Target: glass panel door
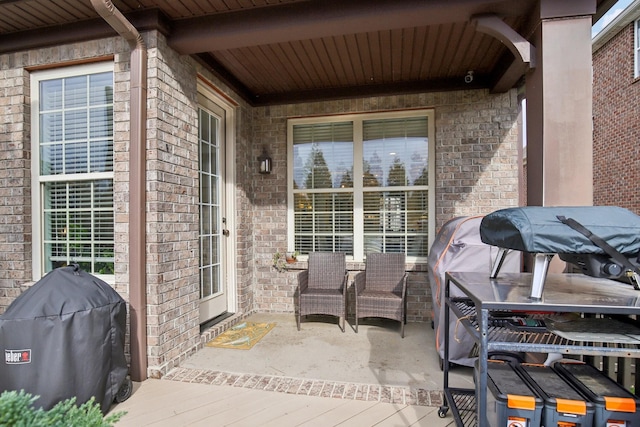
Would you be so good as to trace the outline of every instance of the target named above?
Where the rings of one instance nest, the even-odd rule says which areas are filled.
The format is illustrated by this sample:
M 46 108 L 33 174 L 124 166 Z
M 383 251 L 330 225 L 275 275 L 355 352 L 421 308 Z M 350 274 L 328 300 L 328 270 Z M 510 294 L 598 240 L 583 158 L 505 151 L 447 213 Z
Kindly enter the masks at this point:
M 227 303 L 224 262 L 225 256 L 224 246 L 225 220 L 223 216 L 224 163 L 223 159 L 225 131 L 224 110 L 212 104 L 207 103 L 206 107 L 199 108 L 199 166 L 200 196 L 200 235 L 199 239 L 200 251 L 200 322 L 203 323 L 227 311 Z

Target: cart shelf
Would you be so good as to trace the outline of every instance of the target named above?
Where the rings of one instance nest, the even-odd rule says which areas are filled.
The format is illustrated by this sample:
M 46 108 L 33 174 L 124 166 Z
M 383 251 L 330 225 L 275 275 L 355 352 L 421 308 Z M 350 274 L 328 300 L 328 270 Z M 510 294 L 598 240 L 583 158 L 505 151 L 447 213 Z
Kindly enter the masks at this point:
M 449 316 L 453 315 L 476 342 L 479 359 L 478 388 L 486 391 L 487 360 L 489 352 L 500 351 L 546 353 L 559 353 L 565 355 L 588 355 L 595 356 L 640 357 L 640 328 L 635 318 L 640 312 L 640 292 L 623 283 L 576 274 L 551 274 L 547 276 L 544 296 L 539 300 L 530 299 L 531 275 L 526 273 L 511 273 L 492 279 L 477 273 L 448 272 L 446 276 L 445 293 L 445 303 L 451 310 L 445 310 L 445 355 L 444 372 L 445 404 L 439 411 L 440 417 L 445 417 L 450 405 L 456 422 L 460 426 L 486 426 L 477 420 L 486 420 L 486 396 L 475 396 L 475 390 L 448 388 L 448 376 Z M 552 316 L 561 313 L 576 313 L 587 316 L 600 316 L 630 319 L 627 323 L 638 330 L 638 340 L 629 342 L 609 341 L 579 341 L 566 338 L 544 329 L 518 330 L 502 326 L 494 326 L 493 316 L 497 313 L 536 313 L 541 316 Z M 465 296 L 452 298 L 449 291 L 452 285 L 460 289 Z
M 587 341 L 576 341 L 564 338 L 546 329 L 540 332 L 527 330 L 521 331 L 499 326 L 492 326 L 490 321 L 487 330 L 487 351 L 543 352 L 541 353 L 559 353 L 567 355 L 601 355 L 625 357 L 640 357 L 640 340 L 636 343 L 601 342 Z M 459 298 L 452 298 L 449 302 L 449 306 L 461 325 L 480 343 L 480 328 L 475 307 L 468 304 L 467 300 Z

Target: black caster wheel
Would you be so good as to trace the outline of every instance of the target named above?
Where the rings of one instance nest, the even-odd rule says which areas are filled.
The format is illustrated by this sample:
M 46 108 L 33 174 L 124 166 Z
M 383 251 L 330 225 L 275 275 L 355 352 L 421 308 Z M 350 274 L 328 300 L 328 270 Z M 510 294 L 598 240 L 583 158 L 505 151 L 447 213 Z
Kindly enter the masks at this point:
M 133 385 L 131 379 L 127 377 L 119 389 L 115 397 L 115 402 L 120 403 L 124 402 L 125 401 L 131 396 L 133 389 Z
M 445 418 L 447 414 L 448 410 L 448 408 L 446 407 L 440 407 L 438 411 L 438 414 L 439 418 Z

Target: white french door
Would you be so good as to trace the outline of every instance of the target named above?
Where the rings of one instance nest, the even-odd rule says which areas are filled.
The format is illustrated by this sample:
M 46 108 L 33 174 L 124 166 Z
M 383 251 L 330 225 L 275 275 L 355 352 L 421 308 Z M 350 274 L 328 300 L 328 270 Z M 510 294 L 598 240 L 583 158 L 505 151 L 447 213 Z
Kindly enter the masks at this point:
M 199 205 L 200 219 L 199 247 L 200 251 L 200 324 L 229 311 L 230 296 L 228 292 L 232 292 L 228 262 L 230 249 L 228 211 L 226 200 L 226 179 L 227 111 L 205 96 L 199 95 L 199 163 L 200 199 Z

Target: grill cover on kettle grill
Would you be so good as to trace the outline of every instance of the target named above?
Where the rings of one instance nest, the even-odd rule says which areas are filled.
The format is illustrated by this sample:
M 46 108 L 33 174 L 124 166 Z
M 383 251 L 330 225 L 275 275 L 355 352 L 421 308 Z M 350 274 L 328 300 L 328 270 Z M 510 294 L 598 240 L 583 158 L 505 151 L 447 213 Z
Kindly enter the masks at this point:
M 0 316 L 0 347 L 4 353 L 4 363 L 0 363 L 0 392 L 7 390 L 22 390 L 41 397 L 34 402 L 37 407 L 49 409 L 62 400 L 76 396 L 78 406 L 94 397 L 105 415 L 108 411 L 120 387 L 124 382 L 128 371 L 124 351 L 126 316 L 126 304 L 118 293 L 106 283 L 74 266 L 69 266 L 53 270 L 13 301 L 4 314 Z

